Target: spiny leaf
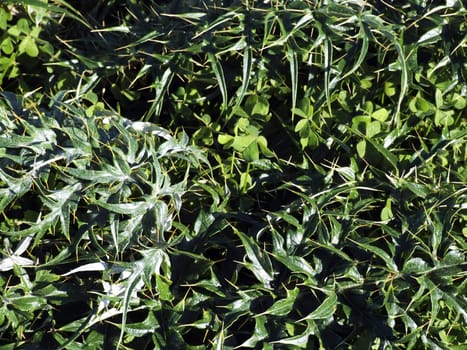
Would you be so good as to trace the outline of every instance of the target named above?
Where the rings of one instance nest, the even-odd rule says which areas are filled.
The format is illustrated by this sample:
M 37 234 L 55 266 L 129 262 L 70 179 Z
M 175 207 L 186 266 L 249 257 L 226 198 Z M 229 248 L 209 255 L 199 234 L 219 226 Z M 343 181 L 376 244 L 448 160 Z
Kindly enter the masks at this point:
M 285 316 L 293 310 L 294 304 L 298 295 L 300 291 L 297 287 L 291 290 L 287 290 L 287 297 L 283 299 L 277 301 L 270 307 L 262 313 L 255 316 L 256 317 L 262 316 L 262 315 Z
M 332 292 L 331 292 L 327 298 L 321 303 L 321 305 L 312 312 L 300 320 L 298 321 L 300 322 L 304 320 L 311 320 L 326 319 L 332 317 L 336 309 L 337 305 L 337 297 L 336 293 Z
M 268 255 L 265 254 L 254 240 L 250 237 L 246 235 L 242 232 L 234 228 L 234 231 L 241 240 L 247 256 L 251 263 L 252 264 L 247 264 L 248 268 L 252 271 L 258 280 L 266 286 L 264 287 L 269 287 L 271 282 L 274 280 L 274 274 L 272 265 Z
M 369 244 L 352 240 L 353 243 L 371 252 L 380 258 L 384 261 L 386 266 L 389 271 L 395 272 L 399 271 L 397 265 L 393 259 L 389 256 L 389 254 L 382 249 L 374 245 Z

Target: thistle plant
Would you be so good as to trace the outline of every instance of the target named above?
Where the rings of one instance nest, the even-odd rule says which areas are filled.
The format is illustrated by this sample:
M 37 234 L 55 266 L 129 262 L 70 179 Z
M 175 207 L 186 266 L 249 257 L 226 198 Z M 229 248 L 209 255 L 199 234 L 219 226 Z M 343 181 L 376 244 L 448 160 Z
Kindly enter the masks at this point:
M 1 274 L 0 349 L 58 348 L 63 349 L 364 349 L 463 349 L 466 342 L 466 182 L 466 10 L 462 1 L 408 1 L 402 5 L 389 1 L 99 1 L 92 3 L 57 0 L 0 3 L 0 150 Z

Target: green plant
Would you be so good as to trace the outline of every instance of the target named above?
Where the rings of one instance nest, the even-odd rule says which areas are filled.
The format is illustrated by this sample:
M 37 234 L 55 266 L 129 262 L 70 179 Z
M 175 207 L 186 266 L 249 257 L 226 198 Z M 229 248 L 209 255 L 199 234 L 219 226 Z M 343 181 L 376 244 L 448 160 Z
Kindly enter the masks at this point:
M 331 1 L 129 1 L 57 2 L 45 11 L 44 2 L 23 1 L 19 14 L 4 16 L 5 38 L 23 46 L 5 55 L 27 57 L 26 44 L 36 43 L 39 58 L 48 56 L 47 74 L 39 74 L 46 91 L 27 89 L 37 84 L 26 65 L 18 64 L 15 79 L 5 76 L 0 99 L 0 232 L 3 239 L 0 283 L 2 294 L 0 346 L 6 349 L 40 346 L 45 348 L 280 349 L 463 349 L 466 339 L 465 261 L 467 157 L 466 108 L 466 10 L 462 2 L 410 1 L 400 6 L 394 2 L 337 0 Z M 27 30 L 12 38 L 19 22 L 40 28 L 34 37 Z M 49 57 L 38 43 L 52 47 Z
M 6 325 L 2 337 L 16 331 L 16 338 L 21 339 L 25 330 L 42 318 L 42 313 L 48 310 L 48 318 L 34 335 L 34 339 L 47 338 L 54 327 L 53 336 L 63 346 L 102 318 L 123 314 L 123 328 L 132 296 L 141 289 L 143 281 L 149 286 L 155 273 L 157 293 L 167 293 L 170 275 L 169 261 L 164 250 L 184 237 L 171 233 L 172 221 L 181 207 L 181 201 L 188 185 L 194 178 L 188 176 L 193 166 L 199 169 L 205 159 L 200 151 L 188 145 L 186 136 L 182 131 L 175 137 L 164 129 L 148 123 L 127 121 L 110 115 L 89 117 L 83 110 L 67 106 L 59 95 L 48 113 L 34 112 L 25 109 L 24 100 L 10 93 L 2 93 L 1 120 L 2 135 L 0 142 L 2 152 L 0 173 L 2 192 L 1 209 L 3 218 L 1 230 L 7 237 L 4 243 L 21 242 L 14 253 L 5 245 L 1 271 L 13 271 L 12 276 L 2 280 L 6 310 L 15 309 L 15 313 L 6 311 L 1 321 Z M 86 293 L 82 297 L 90 302 L 90 309 L 83 314 L 82 324 L 75 320 L 68 326 L 55 321 L 58 312 L 69 312 L 63 304 L 72 303 L 75 299 L 62 297 L 62 287 L 48 287 L 44 294 L 44 282 L 38 276 L 54 281 L 66 279 L 65 287 L 79 289 L 80 279 L 74 282 L 66 277 L 79 271 L 106 271 L 100 288 L 90 280 L 88 287 L 99 293 L 96 297 Z M 63 341 L 61 333 L 78 331 L 69 341 Z M 29 283 L 30 267 L 36 265 L 36 279 Z M 35 261 L 21 256 L 28 249 L 28 254 L 36 253 Z M 74 261 L 80 262 L 80 267 L 71 270 Z M 114 280 L 115 273 L 120 274 L 121 283 Z M 13 277 L 21 278 L 17 284 L 13 284 Z

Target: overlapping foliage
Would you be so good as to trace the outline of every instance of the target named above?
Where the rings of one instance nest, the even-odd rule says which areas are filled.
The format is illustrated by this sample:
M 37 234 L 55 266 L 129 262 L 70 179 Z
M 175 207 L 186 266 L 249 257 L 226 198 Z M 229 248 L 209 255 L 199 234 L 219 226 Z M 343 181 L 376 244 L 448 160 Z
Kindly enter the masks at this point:
M 3 239 L 0 282 L 2 293 L 0 349 L 38 348 L 217 349 L 247 348 L 270 349 L 391 349 L 463 349 L 467 319 L 465 242 L 467 217 L 466 10 L 461 1 L 408 1 L 404 5 L 377 1 L 102 1 L 90 2 L 38 1 L 7 2 L 1 5 L 0 70 L 0 232 Z

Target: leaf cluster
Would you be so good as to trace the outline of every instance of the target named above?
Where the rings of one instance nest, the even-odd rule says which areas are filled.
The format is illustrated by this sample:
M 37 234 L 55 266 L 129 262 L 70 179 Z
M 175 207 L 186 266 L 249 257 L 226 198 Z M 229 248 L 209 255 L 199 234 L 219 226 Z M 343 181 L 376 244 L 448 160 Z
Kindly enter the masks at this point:
M 467 155 L 466 82 L 466 10 L 461 1 L 409 1 L 400 6 L 393 2 L 337 0 L 331 1 L 94 1 L 26 1 L 0 4 L 0 132 L 0 233 L 3 239 L 0 282 L 2 301 L 0 316 L 0 349 L 40 348 L 205 349 L 318 349 L 462 349 L 466 341 L 467 310 L 465 269 Z

